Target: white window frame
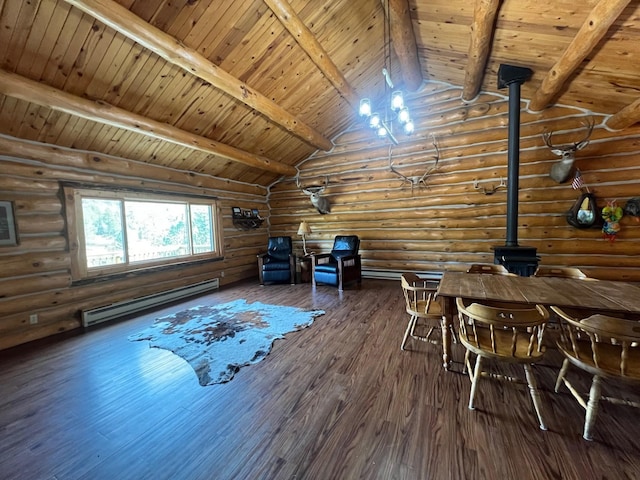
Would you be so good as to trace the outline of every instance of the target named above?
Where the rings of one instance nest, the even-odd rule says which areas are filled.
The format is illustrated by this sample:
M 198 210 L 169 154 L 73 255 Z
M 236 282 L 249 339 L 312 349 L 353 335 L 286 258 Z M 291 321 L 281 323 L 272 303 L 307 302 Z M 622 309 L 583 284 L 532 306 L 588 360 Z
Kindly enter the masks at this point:
M 176 265 L 208 260 L 224 259 L 224 248 L 222 217 L 219 201 L 215 197 L 195 196 L 188 196 L 176 194 L 152 192 L 137 190 L 111 190 L 101 187 L 91 187 L 67 185 L 63 187 L 65 198 L 66 215 L 71 257 L 71 272 L 73 280 L 79 280 L 160 268 L 170 265 Z M 130 262 L 119 264 L 88 268 L 87 263 L 82 205 L 82 197 L 91 198 L 100 198 L 124 201 L 129 200 L 155 201 L 165 203 L 178 203 L 192 205 L 211 205 L 214 248 L 211 252 L 192 254 L 187 254 L 183 256 L 158 258 L 150 260 Z

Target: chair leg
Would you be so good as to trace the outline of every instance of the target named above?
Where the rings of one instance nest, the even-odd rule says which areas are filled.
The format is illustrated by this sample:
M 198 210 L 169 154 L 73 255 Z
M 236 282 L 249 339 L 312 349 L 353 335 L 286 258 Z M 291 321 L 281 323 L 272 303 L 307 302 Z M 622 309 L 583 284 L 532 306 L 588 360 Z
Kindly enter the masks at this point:
M 566 357 L 564 360 L 561 368 L 558 375 L 555 386 L 555 392 L 557 393 L 566 374 L 569 366 L 570 364 L 569 360 Z
M 401 346 L 401 350 L 405 350 L 405 345 L 409 335 L 412 333 L 415 326 L 416 321 L 417 317 L 415 316 L 411 316 L 406 329 Z
M 465 354 L 463 362 L 463 366 L 462 373 L 465 374 L 467 373 L 467 365 L 469 357 L 469 351 L 467 350 L 465 350 Z
M 601 381 L 600 376 L 594 375 L 591 386 L 589 396 L 585 418 L 583 437 L 586 440 L 592 440 L 592 430 L 595 423 L 599 407 L 599 402 L 601 395 Z
M 473 370 L 471 367 L 471 361 L 470 363 L 471 356 L 471 352 L 468 350 L 466 350 L 465 353 L 463 368 L 462 373 L 464 374 L 468 374 L 470 381 L 473 381 Z
M 455 329 L 453 323 L 449 323 L 449 327 L 452 340 L 452 342 L 457 344 L 458 342 L 457 336 L 455 332 Z
M 415 330 L 417 323 L 417 316 L 412 316 L 412 327 L 411 325 L 410 335 L 413 337 L 415 337 Z
M 537 388 L 537 383 L 531 365 L 525 364 L 524 367 L 526 377 L 529 388 L 531 398 L 533 402 L 534 406 L 541 430 L 548 430 L 544 422 L 542 415 L 542 408 L 540 394 Z
M 482 358 L 479 354 L 476 359 L 475 367 L 472 382 L 468 407 L 471 411 L 475 409 L 474 402 L 477 385 L 480 378 Z

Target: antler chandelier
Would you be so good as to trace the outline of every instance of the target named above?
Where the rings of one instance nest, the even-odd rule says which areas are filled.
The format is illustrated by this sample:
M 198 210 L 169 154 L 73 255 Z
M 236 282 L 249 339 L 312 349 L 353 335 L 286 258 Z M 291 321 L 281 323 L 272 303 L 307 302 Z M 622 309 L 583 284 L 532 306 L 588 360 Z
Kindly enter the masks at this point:
M 394 85 L 391 78 L 391 48 L 389 2 L 385 1 L 386 17 L 384 25 L 384 66 L 382 70 L 382 74 L 385 80 L 384 96 L 385 100 L 383 113 L 373 110 L 371 100 L 367 98 L 360 99 L 359 113 L 361 117 L 365 118 L 368 122 L 369 127 L 376 131 L 377 135 L 381 138 L 388 138 L 395 144 L 399 144 L 393 132 L 393 122 L 397 120 L 399 123 L 403 132 L 407 135 L 411 135 L 414 131 L 415 127 L 410 115 L 408 107 L 404 103 L 403 91 L 399 90 L 394 90 Z

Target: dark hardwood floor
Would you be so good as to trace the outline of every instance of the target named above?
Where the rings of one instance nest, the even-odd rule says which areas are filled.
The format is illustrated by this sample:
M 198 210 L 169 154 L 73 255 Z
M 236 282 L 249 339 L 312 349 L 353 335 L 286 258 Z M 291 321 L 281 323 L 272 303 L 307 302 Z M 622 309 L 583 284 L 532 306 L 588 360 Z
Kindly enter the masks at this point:
M 31 344 L 0 352 L 0 479 L 438 479 L 640 479 L 640 423 L 637 410 L 605 403 L 600 411 L 593 443 L 581 439 L 583 411 L 566 390 L 556 395 L 552 390 L 560 358 L 553 350 L 536 369 L 543 392 L 544 412 L 549 431 L 539 431 L 526 387 L 489 380 L 480 383 L 476 411 L 467 410 L 470 379 L 461 373 L 463 350 L 459 344 L 453 344 L 454 371 L 446 372 L 441 368 L 441 350 L 436 346 L 410 340 L 411 352 L 398 349 L 407 322 L 399 282 L 364 279 L 361 290 L 353 287 L 340 294 L 335 288 L 320 286 L 314 291 L 309 284 L 260 286 L 253 282 L 242 283 L 184 303 L 70 336 Z M 278 340 L 264 361 L 242 369 L 230 383 L 201 388 L 192 369 L 183 360 L 169 352 L 126 339 L 150 324 L 155 317 L 207 302 L 225 302 L 236 298 L 327 310 L 311 327 Z

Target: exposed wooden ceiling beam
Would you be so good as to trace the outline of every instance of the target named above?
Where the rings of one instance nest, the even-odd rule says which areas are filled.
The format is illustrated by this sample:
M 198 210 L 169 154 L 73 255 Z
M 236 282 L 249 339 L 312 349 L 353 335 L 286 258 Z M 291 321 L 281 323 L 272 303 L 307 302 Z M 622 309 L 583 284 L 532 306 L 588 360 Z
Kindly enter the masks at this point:
M 234 193 L 252 195 L 265 196 L 268 192 L 267 188 L 256 185 L 189 171 L 165 167 L 97 152 L 76 149 L 38 142 L 31 141 L 0 134 L 0 153 L 7 156 L 33 160 L 58 167 L 63 166 L 93 170 L 109 175 L 122 173 L 122 169 L 126 167 L 127 175 L 138 178 L 147 182 L 152 181 L 175 183 L 203 188 L 228 191 L 231 185 Z
M 329 55 L 324 49 L 318 40 L 302 21 L 297 14 L 286 0 L 263 0 L 267 5 L 279 19 L 282 24 L 296 40 L 297 42 L 323 74 L 333 85 L 338 92 L 343 96 L 356 112 L 359 107 L 359 96 L 332 60 Z
M 268 98 L 258 92 L 254 91 L 246 84 L 223 70 L 193 49 L 187 47 L 178 40 L 146 22 L 124 7 L 112 0 L 64 0 L 97 19 L 173 64 L 210 83 L 215 87 L 257 111 L 311 145 L 326 151 L 334 147 L 331 141 Z
M 416 41 L 410 14 L 410 9 L 408 0 L 389 0 L 389 12 L 386 13 L 390 16 L 390 33 L 396 53 L 404 82 L 405 88 L 410 91 L 416 91 L 423 83 L 422 69 L 418 58 Z
M 592 10 L 569 46 L 547 74 L 531 100 L 529 108 L 533 111 L 540 111 L 549 105 L 561 90 L 566 82 L 593 49 L 600 41 L 614 22 L 631 0 L 601 0 Z
M 609 118 L 605 123 L 606 127 L 616 130 L 622 130 L 640 121 L 640 98 L 634 102 L 621 110 L 617 113 Z
M 491 50 L 491 43 L 493 36 L 493 29 L 501 0 L 475 0 L 474 15 L 473 21 L 471 27 L 471 36 L 468 57 L 468 62 L 465 71 L 465 78 L 463 88 L 462 99 L 466 101 L 471 101 L 478 95 L 483 81 L 485 67 Z
M 210 139 L 187 132 L 165 123 L 159 122 L 100 101 L 88 100 L 0 69 L 0 93 L 62 112 L 166 141 L 178 145 L 218 156 L 266 171 L 291 176 L 297 173 L 294 167 L 217 142 Z

